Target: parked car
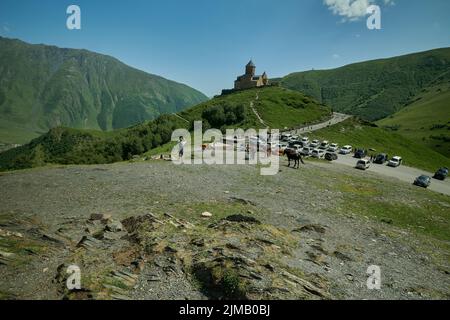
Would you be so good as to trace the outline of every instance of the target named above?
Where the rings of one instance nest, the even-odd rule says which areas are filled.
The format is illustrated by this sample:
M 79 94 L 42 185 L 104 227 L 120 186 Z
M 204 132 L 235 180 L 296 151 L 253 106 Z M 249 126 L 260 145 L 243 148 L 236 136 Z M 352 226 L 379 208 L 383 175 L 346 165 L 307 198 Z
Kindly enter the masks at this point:
M 366 170 L 370 168 L 370 161 L 366 159 L 362 159 L 357 162 L 356 167 L 357 169 Z
M 289 144 L 295 145 L 299 145 L 299 146 L 303 147 L 303 143 L 299 140 L 298 139 L 296 140 L 291 140 Z
M 312 157 L 315 158 L 320 159 L 324 158 L 325 154 L 326 153 L 322 150 L 318 149 L 314 149 L 311 154 Z
M 303 147 L 301 151 L 300 152 L 301 155 L 304 156 L 310 156 L 313 150 L 314 149 L 312 149 L 308 147 Z
M 430 177 L 425 175 L 422 175 L 415 179 L 415 180 L 413 184 L 420 187 L 427 188 L 429 187 L 431 183 L 431 179 Z
M 304 146 L 308 146 L 310 142 L 308 137 L 303 137 L 301 140 Z
M 303 147 L 302 144 L 297 141 L 295 141 L 288 144 L 288 146 L 292 148 L 301 149 Z
M 334 161 L 338 159 L 338 155 L 336 153 L 332 152 L 327 152 L 325 155 L 325 159 L 329 161 Z
M 373 162 L 377 164 L 385 164 L 389 159 L 388 155 L 386 154 L 378 154 L 375 158 Z
M 348 145 L 345 146 L 340 149 L 340 153 L 346 155 L 351 153 L 353 149 L 352 146 Z
M 440 168 L 434 175 L 433 178 L 435 179 L 444 181 L 447 177 L 449 173 L 449 169 L 445 167 L 444 168 Z
M 282 134 L 280 138 L 281 142 L 282 141 L 288 142 L 292 136 L 291 134 Z
M 313 148 L 317 148 L 319 145 L 320 144 L 319 140 L 314 140 L 310 143 L 310 147 Z
M 401 157 L 397 156 L 393 157 L 390 161 L 389 159 L 388 166 L 393 167 L 398 167 L 402 164 L 402 160 L 403 161 Z
M 327 151 L 332 152 L 337 152 L 339 148 L 338 144 L 334 143 L 330 144 L 330 145 Z
M 329 145 L 329 142 L 325 140 L 326 141 L 323 141 L 320 145 L 319 149 L 324 150 L 328 149 Z
M 262 139 L 258 136 L 251 136 L 249 139 L 250 144 L 257 145 L 255 144 L 260 145 L 264 146 L 267 145 L 267 141 L 266 141 Z
M 366 157 L 367 155 L 367 151 L 364 149 L 357 149 L 354 154 L 354 157 L 360 159 L 362 159 Z

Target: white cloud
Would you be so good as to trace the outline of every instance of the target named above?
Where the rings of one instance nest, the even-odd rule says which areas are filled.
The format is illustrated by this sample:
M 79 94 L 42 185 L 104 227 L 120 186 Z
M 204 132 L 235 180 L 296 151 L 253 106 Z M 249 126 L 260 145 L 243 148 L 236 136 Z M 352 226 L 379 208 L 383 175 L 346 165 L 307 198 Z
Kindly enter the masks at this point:
M 332 11 L 334 15 L 337 15 L 342 17 L 344 21 L 354 21 L 359 19 L 367 15 L 367 8 L 371 5 L 381 2 L 385 5 L 393 5 L 395 1 L 391 0 L 384 0 L 380 1 L 376 0 L 324 0 L 324 4 Z

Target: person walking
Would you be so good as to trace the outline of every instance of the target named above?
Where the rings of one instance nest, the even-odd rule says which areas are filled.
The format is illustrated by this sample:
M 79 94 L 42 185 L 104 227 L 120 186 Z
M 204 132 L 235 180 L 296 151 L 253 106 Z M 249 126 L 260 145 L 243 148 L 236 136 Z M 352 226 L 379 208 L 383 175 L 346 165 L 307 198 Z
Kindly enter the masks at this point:
M 183 137 L 184 136 L 180 136 L 179 139 L 178 147 L 179 149 L 179 159 L 183 159 L 182 158 L 184 154 L 184 148 L 186 144 L 186 142 Z

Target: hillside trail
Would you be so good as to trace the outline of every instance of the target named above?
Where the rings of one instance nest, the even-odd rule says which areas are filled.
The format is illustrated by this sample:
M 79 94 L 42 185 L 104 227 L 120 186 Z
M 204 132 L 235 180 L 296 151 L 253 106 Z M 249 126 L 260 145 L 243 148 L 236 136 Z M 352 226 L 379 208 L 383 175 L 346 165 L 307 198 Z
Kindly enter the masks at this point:
M 190 122 L 176 113 L 174 113 L 172 114 L 179 118 L 188 123 Z
M 260 123 L 264 126 L 267 127 L 269 127 L 264 121 L 254 106 L 254 102 L 259 100 L 259 96 L 258 93 L 257 93 L 254 101 L 252 100 L 250 103 L 250 107 Z

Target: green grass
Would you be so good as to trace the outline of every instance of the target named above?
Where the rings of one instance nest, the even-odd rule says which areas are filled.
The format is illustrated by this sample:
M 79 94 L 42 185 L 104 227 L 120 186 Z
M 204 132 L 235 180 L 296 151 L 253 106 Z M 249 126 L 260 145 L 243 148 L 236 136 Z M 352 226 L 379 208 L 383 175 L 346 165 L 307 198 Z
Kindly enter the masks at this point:
M 428 147 L 450 158 L 450 85 L 441 85 L 432 87 L 424 90 L 421 94 L 416 97 L 412 103 L 397 113 L 389 117 L 377 122 L 377 124 L 402 135 L 413 141 Z
M 355 148 L 363 148 L 368 149 L 372 148 L 380 152 L 386 153 L 391 156 L 397 155 L 403 157 L 405 166 L 406 165 L 434 172 L 439 168 L 443 166 L 450 167 L 450 159 L 426 147 L 419 143 L 414 142 L 397 133 L 388 131 L 381 128 L 364 123 L 354 119 L 350 119 L 339 124 L 317 131 L 310 135 L 310 139 L 314 138 L 337 143 L 341 146 L 346 145 L 351 145 Z
M 449 243 L 450 239 L 449 224 L 450 218 L 450 197 L 433 192 L 423 190 L 411 186 L 402 190 L 402 200 L 398 196 L 397 187 L 387 188 L 383 180 L 377 178 L 373 179 L 367 179 L 363 177 L 344 175 L 339 175 L 337 179 L 336 183 L 330 184 L 326 187 L 341 192 L 343 199 L 337 210 L 345 214 L 350 213 L 357 215 L 370 218 L 382 223 L 389 222 L 391 226 L 397 230 L 404 230 L 412 233 L 418 236 L 423 243 L 431 243 L 432 246 L 437 246 L 443 248 L 443 252 L 449 252 L 450 247 Z
M 257 220 L 259 214 L 254 212 L 255 208 L 251 205 L 230 201 L 226 202 L 216 201 L 211 201 L 203 202 L 199 201 L 199 202 L 184 203 L 171 205 L 166 208 L 166 211 L 195 224 L 203 225 L 205 227 L 224 218 L 233 214 L 238 214 L 238 213 L 249 216 L 254 216 Z M 204 212 L 210 212 L 213 216 L 207 220 L 200 216 Z
M 0 119 L 0 143 L 13 144 L 23 144 L 27 143 L 40 135 L 45 133 L 45 132 L 26 127 L 10 121 L 4 119 Z
M 279 94 L 279 89 L 271 88 L 273 89 L 261 90 L 259 93 L 259 100 L 254 102 L 254 106 L 264 121 L 269 127 L 282 129 L 285 128 L 293 128 L 300 125 L 315 123 L 327 120 L 331 115 L 330 109 L 323 105 L 319 104 L 313 99 L 304 95 L 299 96 L 297 92 L 285 90 L 283 95 Z
M 423 89 L 433 84 L 440 84 L 448 82 L 450 75 L 449 69 L 450 63 L 450 48 L 439 49 L 386 59 L 375 60 L 352 64 L 340 68 L 328 70 L 316 70 L 293 73 L 279 80 L 282 86 L 305 93 L 341 112 L 356 115 L 364 119 L 372 121 L 384 118 L 398 111 Z

